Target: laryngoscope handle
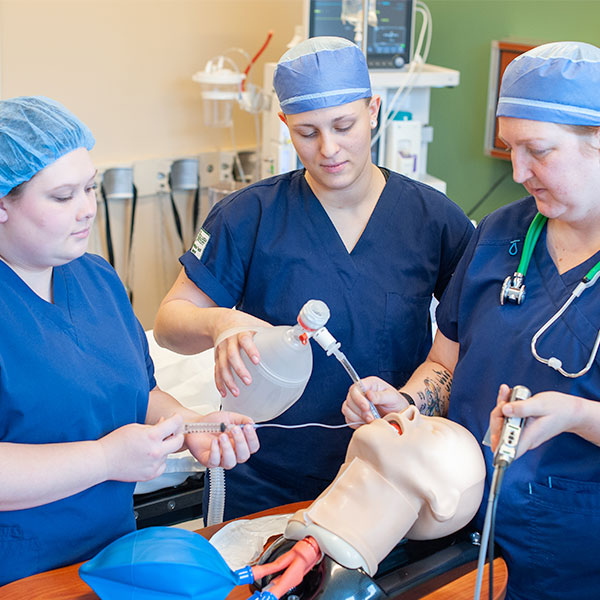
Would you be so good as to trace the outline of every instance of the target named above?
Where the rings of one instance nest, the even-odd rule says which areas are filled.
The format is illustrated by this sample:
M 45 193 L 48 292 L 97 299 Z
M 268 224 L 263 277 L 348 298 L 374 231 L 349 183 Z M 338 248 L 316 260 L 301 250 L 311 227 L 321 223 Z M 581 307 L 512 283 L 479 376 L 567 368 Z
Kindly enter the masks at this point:
M 525 418 L 515 417 L 505 418 L 498 446 L 494 455 L 493 465 L 497 466 L 501 465 L 506 466 L 510 465 L 515 458 L 522 429 L 525 423 Z M 524 400 L 531 397 L 531 391 L 526 387 L 521 385 L 517 385 L 512 388 L 509 400 L 511 402 L 518 400 Z

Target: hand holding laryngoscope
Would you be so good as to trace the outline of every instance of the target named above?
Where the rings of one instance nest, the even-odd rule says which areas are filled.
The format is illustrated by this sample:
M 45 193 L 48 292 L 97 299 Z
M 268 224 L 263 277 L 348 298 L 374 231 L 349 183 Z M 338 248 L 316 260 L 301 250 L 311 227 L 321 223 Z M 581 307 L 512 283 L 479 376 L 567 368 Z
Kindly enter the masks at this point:
M 523 423 L 515 458 L 538 447 L 562 433 L 573 433 L 593 443 L 597 444 L 592 423 L 598 418 L 597 401 L 553 390 L 539 392 L 527 398 L 515 398 L 518 402 L 508 402 L 511 392 L 509 387 L 503 383 L 498 392 L 497 404 L 490 416 L 490 425 L 492 450 L 496 450 L 501 430 L 506 419 L 510 417 L 519 417 L 528 419 L 526 425 Z
M 517 450 L 523 428 L 525 424 L 525 419 L 520 417 L 512 416 L 514 417 L 505 417 L 498 441 L 494 451 L 493 466 L 509 466 L 517 456 Z M 531 397 L 531 393 L 529 389 L 524 386 L 518 385 L 511 389 L 509 402 L 513 402 L 517 400 L 525 400 Z

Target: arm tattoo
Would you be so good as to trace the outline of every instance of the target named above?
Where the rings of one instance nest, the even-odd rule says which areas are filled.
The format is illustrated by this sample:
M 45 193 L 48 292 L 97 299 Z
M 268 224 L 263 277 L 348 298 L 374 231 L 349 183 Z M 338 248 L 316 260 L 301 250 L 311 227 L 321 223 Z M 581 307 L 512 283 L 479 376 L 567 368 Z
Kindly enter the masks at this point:
M 449 398 L 452 380 L 452 374 L 447 370 L 442 368 L 441 370 L 433 369 L 433 377 L 426 377 L 424 380 L 424 390 L 418 392 L 418 396 L 417 407 L 422 414 L 429 416 L 446 416 L 448 408 Z

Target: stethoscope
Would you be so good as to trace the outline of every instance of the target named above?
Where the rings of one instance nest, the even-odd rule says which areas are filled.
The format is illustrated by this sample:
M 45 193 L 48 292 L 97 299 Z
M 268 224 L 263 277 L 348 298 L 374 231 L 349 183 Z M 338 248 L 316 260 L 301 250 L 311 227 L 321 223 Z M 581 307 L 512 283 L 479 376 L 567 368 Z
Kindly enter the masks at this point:
M 561 316 L 575 299 L 586 289 L 593 286 L 600 277 L 600 261 L 590 269 L 573 291 L 570 296 L 560 309 L 537 332 L 533 337 L 531 343 L 531 351 L 536 360 L 554 369 L 564 376 L 570 378 L 580 377 L 589 371 L 596 357 L 600 343 L 600 329 L 591 354 L 586 366 L 577 373 L 569 373 L 562 368 L 562 361 L 554 356 L 547 359 L 540 357 L 536 349 L 536 344 L 538 340 Z M 537 213 L 529 227 L 526 236 L 520 261 L 516 272 L 504 280 L 500 295 L 500 302 L 503 306 L 506 301 L 519 305 L 525 300 L 525 288 L 524 279 L 536 244 L 541 232 L 547 221 L 547 217 Z

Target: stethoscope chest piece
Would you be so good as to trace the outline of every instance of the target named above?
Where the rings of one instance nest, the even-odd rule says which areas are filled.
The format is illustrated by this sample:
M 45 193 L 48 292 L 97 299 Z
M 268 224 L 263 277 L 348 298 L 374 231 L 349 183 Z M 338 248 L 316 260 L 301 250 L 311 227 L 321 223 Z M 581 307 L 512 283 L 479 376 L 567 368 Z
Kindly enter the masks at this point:
M 535 245 L 546 222 L 547 218 L 537 212 L 528 229 L 523 246 L 522 255 L 517 270 L 512 277 L 508 276 L 504 281 L 501 289 L 500 298 L 501 305 L 505 305 L 506 301 L 519 305 L 523 303 L 525 298 L 525 287 L 524 280 L 534 251 Z M 509 251 L 510 255 L 514 255 L 513 249 L 516 245 L 516 241 L 512 240 Z
M 525 292 L 524 275 L 519 272 L 515 272 L 512 277 L 510 276 L 506 277 L 503 283 L 500 294 L 500 302 L 503 306 L 507 301 L 519 305 L 525 300 Z

